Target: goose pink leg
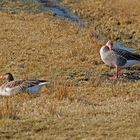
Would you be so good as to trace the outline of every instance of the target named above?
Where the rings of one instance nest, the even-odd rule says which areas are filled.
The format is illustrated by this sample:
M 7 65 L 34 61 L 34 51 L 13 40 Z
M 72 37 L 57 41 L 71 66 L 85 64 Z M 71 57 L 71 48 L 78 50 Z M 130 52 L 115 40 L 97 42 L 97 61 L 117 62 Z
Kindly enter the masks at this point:
M 120 75 L 122 75 L 121 70 L 121 69 L 116 66 L 116 74 L 108 79 L 113 80 L 117 80 Z

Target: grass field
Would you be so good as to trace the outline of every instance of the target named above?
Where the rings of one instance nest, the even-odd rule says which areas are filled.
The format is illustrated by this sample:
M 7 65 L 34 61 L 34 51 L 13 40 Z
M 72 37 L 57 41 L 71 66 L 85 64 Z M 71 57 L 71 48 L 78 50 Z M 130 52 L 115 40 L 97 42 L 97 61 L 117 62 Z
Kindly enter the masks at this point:
M 114 74 L 114 69 L 111 69 L 101 61 L 99 53 L 100 48 L 109 38 L 113 39 L 117 39 L 129 46 L 135 48 L 139 51 L 140 49 L 139 43 L 140 39 L 140 0 L 132 0 L 107 0 L 86 0 L 63 0 L 62 2 L 67 6 L 75 13 L 87 21 L 88 24 L 84 27 L 79 27 L 74 23 L 54 17 L 52 14 L 47 12 L 43 13 L 38 10 L 35 12 L 28 11 L 32 6 L 24 4 L 25 8 L 20 9 L 19 2 L 4 3 L 1 5 L 0 20 L 0 73 L 12 72 L 16 79 L 47 79 L 52 83 L 43 89 L 39 96 L 36 97 L 25 93 L 11 97 L 9 104 L 9 108 L 6 108 L 6 97 L 0 97 L 0 139 L 18 139 L 23 140 L 27 139 L 67 140 L 139 140 L 140 136 L 140 66 L 129 69 L 124 69 L 125 74 L 116 81 L 108 80 L 108 75 Z M 96 29 L 97 33 L 104 36 L 105 40 L 97 40 L 91 32 Z M 18 12 L 12 12 L 4 9 L 8 8 L 13 10 L 11 7 L 18 7 Z M 36 8 L 39 6 L 35 4 Z

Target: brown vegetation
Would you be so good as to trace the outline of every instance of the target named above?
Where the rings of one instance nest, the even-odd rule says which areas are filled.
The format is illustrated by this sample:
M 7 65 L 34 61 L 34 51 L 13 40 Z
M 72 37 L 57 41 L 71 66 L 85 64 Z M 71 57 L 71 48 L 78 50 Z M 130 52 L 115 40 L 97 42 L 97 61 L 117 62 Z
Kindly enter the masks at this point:
M 128 78 L 125 75 L 116 81 L 112 81 L 108 80 L 108 75 L 112 73 L 102 62 L 99 55 L 99 50 L 104 41 L 96 40 L 91 32 L 95 27 L 98 33 L 105 36 L 107 40 L 111 36 L 118 38 L 127 44 L 139 50 L 140 29 L 139 24 L 139 0 L 135 0 L 135 3 L 129 0 L 119 1 L 108 0 L 110 1 L 99 0 L 95 1 L 91 0 L 74 0 L 64 0 L 64 3 L 70 7 L 76 13 L 88 21 L 88 25 L 83 28 L 81 28 L 71 22 L 59 19 L 47 13 L 31 14 L 22 12 L 18 14 L 13 14 L 1 12 L 0 15 L 0 70 L 1 73 L 10 72 L 14 73 L 16 79 L 25 78 L 29 79 L 33 78 L 42 79 L 47 79 L 51 81 L 51 83 L 48 87 L 44 88 L 38 97 L 25 94 L 20 94 L 12 97 L 9 102 L 11 106 L 6 111 L 6 99 L 2 97 L 0 99 L 0 139 L 55 139 L 59 140 L 72 139 L 83 139 L 87 140 L 96 139 L 117 139 L 139 139 L 140 121 L 140 80 L 132 77 Z M 138 66 L 133 69 L 123 71 L 128 73 L 134 72 L 136 76 L 140 77 Z M 120 32 L 117 31 L 119 25 Z M 127 37 L 132 34 L 132 38 Z

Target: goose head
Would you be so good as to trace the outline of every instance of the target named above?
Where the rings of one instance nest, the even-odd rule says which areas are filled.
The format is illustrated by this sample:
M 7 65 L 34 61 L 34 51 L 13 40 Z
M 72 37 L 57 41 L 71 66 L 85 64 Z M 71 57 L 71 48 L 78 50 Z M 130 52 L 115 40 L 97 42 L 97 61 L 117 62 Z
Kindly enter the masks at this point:
M 110 51 L 111 51 L 113 47 L 113 41 L 109 40 L 106 44 L 106 47 L 107 45 Z
M 0 79 L 7 79 L 8 82 L 9 80 L 9 82 L 14 80 L 14 79 L 13 75 L 9 72 L 8 73 L 4 73 L 6 74 L 0 76 Z

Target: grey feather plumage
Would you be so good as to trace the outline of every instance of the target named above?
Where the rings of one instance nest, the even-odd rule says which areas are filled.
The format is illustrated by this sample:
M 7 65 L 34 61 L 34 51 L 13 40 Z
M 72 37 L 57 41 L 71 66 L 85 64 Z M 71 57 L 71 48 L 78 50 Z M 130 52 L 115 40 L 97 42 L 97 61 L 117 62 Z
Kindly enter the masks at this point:
M 8 96 L 24 92 L 33 93 L 38 94 L 41 89 L 42 86 L 48 84 L 49 82 L 45 80 L 16 80 L 15 82 L 14 78 L 10 78 L 12 79 L 11 82 L 8 78 L 7 80 L 9 81 L 0 86 L 0 95 Z M 8 76 L 9 79 L 9 74 L 7 74 Z M 11 73 L 10 75 L 12 75 Z

